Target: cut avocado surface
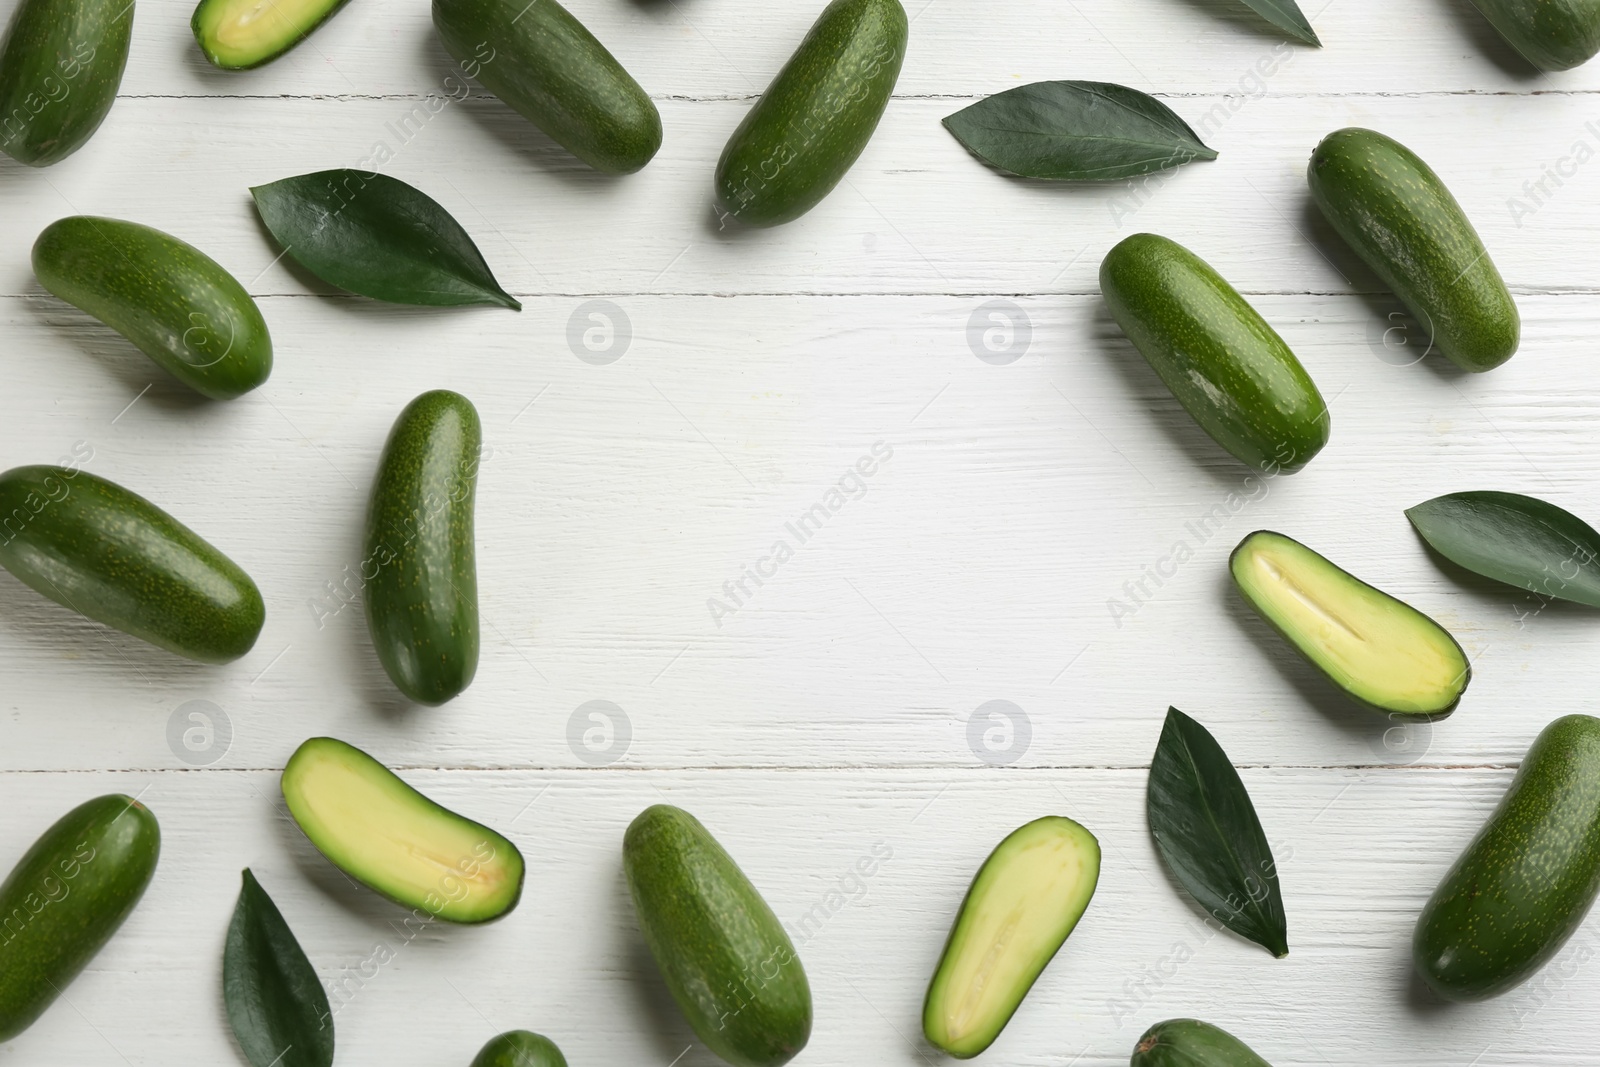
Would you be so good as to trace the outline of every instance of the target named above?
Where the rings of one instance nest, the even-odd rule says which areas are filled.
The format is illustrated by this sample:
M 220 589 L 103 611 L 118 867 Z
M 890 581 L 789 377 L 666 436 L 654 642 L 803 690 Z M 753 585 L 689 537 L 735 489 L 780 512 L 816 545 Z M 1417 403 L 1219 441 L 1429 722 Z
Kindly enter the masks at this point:
M 1451 714 L 1470 680 L 1470 665 L 1459 643 L 1436 622 L 1408 605 L 1359 580 L 1300 543 L 1276 532 L 1258 531 L 1246 536 L 1229 559 L 1232 576 L 1247 601 L 1316 667 L 1353 700 L 1380 711 L 1423 719 L 1441 718 Z
M 203 52 L 214 65 L 224 69 L 247 69 L 262 65 L 290 50 L 342 7 L 349 0 L 201 0 L 192 17 L 191 28 Z
M 307 837 L 333 863 L 355 879 L 396 902 L 449 921 L 464 923 L 487 922 L 508 913 L 519 900 L 524 874 L 523 856 L 504 836 L 439 806 L 361 750 L 332 738 L 312 738 L 299 747 L 284 770 L 280 786 L 291 813 Z
M 1094 894 L 1100 869 L 1100 848 L 1094 835 L 1070 818 L 1051 816 L 1032 821 L 1004 838 L 979 870 L 960 909 L 926 998 L 923 1022 L 928 1041 L 959 1059 L 975 1056 L 989 1047 L 1005 1027 L 1038 977 L 1074 929 Z

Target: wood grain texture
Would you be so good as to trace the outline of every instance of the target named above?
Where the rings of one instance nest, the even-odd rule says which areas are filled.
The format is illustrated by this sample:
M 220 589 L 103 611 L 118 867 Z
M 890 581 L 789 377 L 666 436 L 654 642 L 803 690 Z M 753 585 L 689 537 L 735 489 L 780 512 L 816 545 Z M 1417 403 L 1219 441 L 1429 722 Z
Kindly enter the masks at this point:
M 801 1063 L 906 1065 L 938 1060 L 917 1034 L 921 997 L 962 894 L 982 858 L 1011 829 L 1041 814 L 1069 814 L 1098 835 L 1105 856 L 1099 888 L 1086 916 L 989 1055 L 1025 1067 L 1124 1064 L 1141 1030 L 1159 1018 L 1197 1014 L 1240 1034 L 1275 1064 L 1548 1065 L 1591 1064 L 1588 1011 L 1600 988 L 1594 931 L 1583 930 L 1541 981 L 1495 1002 L 1464 1008 L 1435 1004 L 1410 986 L 1409 939 L 1417 910 L 1509 781 L 1507 770 L 1253 770 L 1244 772 L 1281 868 L 1292 952 L 1281 962 L 1229 933 L 1213 931 L 1160 868 L 1144 822 L 1144 774 L 1137 771 L 858 772 L 408 772 L 408 780 L 438 800 L 507 833 L 530 861 L 524 901 L 507 919 L 478 929 L 406 922 L 409 913 L 344 880 L 282 815 L 272 773 L 0 774 L 0 855 L 15 856 L 59 810 L 111 789 L 137 793 L 163 823 L 163 859 L 147 897 L 118 936 L 43 1020 L 5 1050 L 17 1062 L 127 1063 L 234 1062 L 219 997 L 221 949 L 240 868 L 249 865 L 282 911 L 331 994 L 341 1062 L 464 1063 L 493 1032 L 524 1026 L 553 1037 L 573 1063 L 715 1066 L 671 1006 L 636 928 L 621 871 L 621 833 L 638 810 L 664 800 L 695 812 L 741 865 L 792 933 L 815 991 L 817 1027 Z
M 930 1063 L 916 1031 L 923 988 L 964 887 L 995 841 L 1027 819 L 1058 811 L 1094 829 L 1108 857 L 1097 902 L 991 1055 L 1022 1067 L 1121 1064 L 1151 1021 L 1191 1014 L 1230 1028 L 1277 1065 L 1570 1066 L 1593 1063 L 1596 936 L 1589 927 L 1531 986 L 1486 1005 L 1444 1009 L 1414 991 L 1407 956 L 1414 916 L 1550 718 L 1593 708 L 1593 612 L 1471 578 L 1429 556 L 1401 512 L 1441 492 L 1484 487 L 1537 494 L 1596 522 L 1600 228 L 1600 66 L 1536 76 L 1463 0 L 1305 5 L 1327 49 L 1287 45 L 1234 0 L 1028 0 L 983 8 L 914 0 L 907 66 L 878 134 L 843 186 L 802 221 L 760 235 L 717 229 L 710 176 L 724 142 L 821 6 L 749 8 L 729 0 L 573 0 L 571 6 L 660 103 L 667 140 L 650 168 L 620 181 L 589 173 L 502 104 L 453 77 L 422 5 L 356 0 L 296 53 L 254 73 L 212 71 L 189 38 L 189 0 L 141 0 L 123 96 L 90 146 L 47 172 L 0 162 L 0 352 L 6 372 L 0 466 L 73 458 L 161 504 L 248 569 L 267 598 L 268 625 L 251 655 L 222 670 L 189 664 L 72 616 L 0 573 L 0 870 L 68 807 L 99 792 L 140 792 L 162 820 L 167 850 L 148 900 L 62 1003 L 0 1058 L 99 1065 L 237 1062 L 220 1003 L 220 949 L 241 866 L 255 868 L 339 1002 L 340 1063 L 465 1062 L 493 1032 L 523 1026 L 552 1035 L 575 1065 L 709 1067 L 650 969 L 619 875 L 622 828 L 662 798 L 695 811 L 739 860 L 798 938 L 817 996 L 818 1027 L 802 1066 Z M 362 518 L 384 436 L 405 402 L 434 387 L 462 391 L 482 412 L 487 449 L 477 497 L 484 656 L 473 688 L 440 710 L 405 706 L 374 658 L 359 604 Z M 1112 324 L 1095 284 L 1104 251 L 1139 229 L 1180 239 L 1243 291 L 1295 350 L 1332 404 L 1332 442 L 1302 474 L 1257 480 L 1201 434 Z M 1487 376 L 1465 376 L 1420 350 L 1393 300 L 1310 209 L 1303 167 L 1322 135 L 1347 124 L 1377 127 L 1417 149 L 1460 198 L 1520 302 L 1523 352 Z M 510 835 L 529 857 L 528 893 L 508 921 L 482 929 L 405 928 L 403 912 L 344 882 L 281 816 L 275 770 L 314 733 L 357 743 L 443 803 Z M 166 379 L 123 339 L 38 288 L 25 252 L 47 222 L 79 211 L 134 219 L 191 240 L 257 293 L 278 353 L 273 379 L 243 400 L 208 404 Z M 1475 682 L 1451 720 L 1406 731 L 1347 705 L 1244 607 L 1226 580 L 1227 551 L 1263 526 L 1292 535 L 1450 627 L 1474 659 Z M 340 295 L 281 258 L 250 208 L 248 186 L 310 170 L 365 164 L 418 185 L 457 216 L 526 311 L 405 309 Z M 1202 720 L 1239 764 L 1282 865 L 1292 953 L 1284 962 L 1207 927 L 1158 864 L 1143 818 L 1145 772 L 1169 703 Z M 965 154 L 938 120 L 986 93 L 1043 78 L 1107 79 L 1161 95 L 1222 155 L 1148 182 L 1066 188 L 999 177 Z M 894 855 L 858 887 L 849 873 L 881 841 Z

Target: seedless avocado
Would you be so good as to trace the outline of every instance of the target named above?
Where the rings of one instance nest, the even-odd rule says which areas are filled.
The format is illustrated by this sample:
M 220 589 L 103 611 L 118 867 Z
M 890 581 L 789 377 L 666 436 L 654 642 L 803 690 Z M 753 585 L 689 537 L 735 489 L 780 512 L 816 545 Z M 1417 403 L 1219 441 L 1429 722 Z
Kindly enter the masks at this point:
M 40 235 L 33 246 L 32 263 L 40 283 L 50 292 L 108 324 L 184 384 L 212 399 L 232 399 L 254 389 L 266 380 L 272 370 L 272 347 L 267 327 L 255 302 L 235 278 L 198 249 L 158 230 L 132 222 L 73 215 L 50 224 Z
M 733 1067 L 778 1067 L 795 1057 L 808 1042 L 812 1025 L 812 998 L 806 974 L 788 934 L 760 894 L 730 856 L 694 816 L 676 807 L 658 804 L 643 811 L 627 829 L 623 844 L 624 870 L 641 932 L 670 992 L 701 1042 Z
M 1101 855 L 1096 836 L 1070 818 L 1052 816 L 1035 820 L 1012 832 L 993 851 L 978 872 L 959 911 L 927 993 L 923 1013 L 923 1033 L 933 1045 L 960 1059 L 979 1055 L 996 1040 L 1050 960 L 1055 956 L 1086 910 L 1098 884 Z
M 794 220 L 812 209 L 840 182 L 868 144 L 889 101 L 905 55 L 909 23 L 899 0 L 835 0 L 824 10 L 799 47 L 729 139 L 714 175 L 718 199 L 726 213 L 751 226 L 772 226 Z
M 238 565 L 152 502 L 106 479 L 69 467 L 25 466 L 0 474 L 0 565 L 30 587 L 69 609 L 180 655 L 206 663 L 226 663 L 251 650 L 264 623 L 264 606 L 258 587 Z
M 659 112 L 645 91 L 580 21 L 554 0 L 432 0 L 433 22 L 448 53 L 474 78 L 579 159 L 605 173 L 627 174 L 640 170 L 654 157 L 663 139 Z
M 1451 1000 L 1474 1000 L 1502 994 L 1528 980 L 1555 955 L 1578 928 L 1600 891 L 1600 718 L 1570 714 L 1549 724 L 1536 738 L 1501 803 L 1434 892 L 1418 919 L 1412 951 L 1417 971 L 1434 991 Z
M 375 572 L 364 587 L 365 611 L 376 652 L 389 676 L 406 696 L 423 704 L 438 705 L 465 691 L 475 675 L 480 647 L 474 531 L 475 492 L 482 431 L 475 407 L 462 395 L 441 389 L 420 395 L 398 417 L 384 450 L 368 510 L 365 567 Z
M 1466 371 L 1483 372 L 1502 364 L 1516 352 L 1520 337 L 1520 317 L 1513 299 L 1471 222 L 1439 177 L 1409 147 L 1369 129 L 1349 128 L 1330 133 L 1315 149 L 1307 171 L 1312 197 L 1331 225 L 1409 309 L 1442 354 Z
M 135 907 L 153 876 L 160 852 L 160 831 L 154 815 L 134 798 L 110 794 L 87 802 L 64 815 L 26 852 L 0 888 L 0 1042 L 10 1041 L 36 1021 L 108 942 Z
M 1269 1063 L 1234 1036 L 1216 1026 L 1195 1019 L 1173 1019 L 1154 1025 L 1141 1036 L 1130 1061 L 1130 1067 L 1272 1067 Z
M 1544 71 L 1561 71 L 1583 64 L 1600 52 L 1600 0 L 1473 0 L 1475 5 L 1507 41 L 1530 63 Z
M 291 757 L 281 777 L 281 789 L 290 813 L 310 841 L 335 865 L 356 880 L 398 903 L 456 923 L 481 923 L 499 918 L 514 908 L 520 897 L 525 871 L 523 856 L 503 835 L 436 804 L 363 751 L 336 739 L 320 737 L 305 741 Z
M 41 167 L 53 164 L 76 152 L 95 133 L 115 102 L 129 51 L 134 13 L 134 0 L 22 0 L 15 10 L 0 49 L 0 149 L 25 165 Z
M 221 69 L 238 70 L 258 67 L 286 53 L 340 10 L 349 0 L 201 0 L 191 18 L 191 29 L 202 51 L 210 62 Z
M 1133 235 L 1112 248 L 1099 271 L 1102 292 L 1115 320 L 1190 415 L 1227 451 L 1253 468 L 1273 473 L 1298 471 L 1320 451 L 1329 438 L 1330 422 L 1327 406 L 1307 372 L 1280 336 L 1232 286 L 1198 256 L 1167 238 L 1147 233 Z
M 567 1067 L 567 1062 L 556 1045 L 546 1037 L 526 1030 L 517 1030 L 500 1034 L 490 1040 L 472 1061 L 471 1067 Z
M 1241 541 L 1230 558 L 1231 575 L 1245 600 L 1316 668 L 1355 701 L 1380 712 L 1407 719 L 1442 719 L 1452 713 L 1471 678 L 1470 664 L 1456 639 L 1430 617 L 1347 573 L 1316 552 L 1280 533 L 1256 530 Z

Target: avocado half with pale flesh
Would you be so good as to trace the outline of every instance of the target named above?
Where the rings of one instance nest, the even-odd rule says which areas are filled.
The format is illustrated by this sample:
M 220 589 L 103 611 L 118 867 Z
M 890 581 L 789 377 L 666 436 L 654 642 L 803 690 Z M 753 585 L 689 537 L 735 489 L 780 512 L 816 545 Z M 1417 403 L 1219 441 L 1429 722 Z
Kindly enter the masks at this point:
M 197 42 L 210 62 L 223 70 L 241 70 L 262 66 L 292 49 L 343 7 L 349 0 L 201 0 L 192 16 L 191 27 Z
M 499 918 L 513 909 L 520 898 L 525 869 L 523 857 L 513 844 L 499 833 L 446 809 L 420 793 L 366 753 L 334 738 L 318 737 L 305 741 L 290 759 L 281 777 L 281 790 L 293 818 L 313 844 L 347 875 L 402 905 L 454 923 L 480 923 Z
M 1258 530 L 1242 540 L 1230 558 L 1231 575 L 1247 602 L 1333 683 L 1358 703 L 1393 716 L 1426 720 L 1444 718 L 1454 710 L 1472 675 L 1465 653 L 1448 631 L 1423 613 L 1354 577 L 1311 549 L 1279 533 Z
M 960 909 L 925 999 L 923 1026 L 927 1040 L 950 1055 L 964 1059 L 979 1055 L 998 1038 L 1048 963 L 1055 956 L 1086 910 L 1098 883 L 1101 854 L 1096 836 L 1075 821 L 1052 815 L 1028 823 L 1003 839 L 980 868 Z

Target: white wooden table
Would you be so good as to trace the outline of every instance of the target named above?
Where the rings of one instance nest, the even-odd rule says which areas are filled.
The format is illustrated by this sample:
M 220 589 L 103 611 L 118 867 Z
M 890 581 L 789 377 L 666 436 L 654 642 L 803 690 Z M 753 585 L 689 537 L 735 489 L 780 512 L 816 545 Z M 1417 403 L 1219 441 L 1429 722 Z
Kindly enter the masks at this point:
M 463 100 L 421 0 L 358 0 L 294 54 L 253 74 L 208 69 L 188 34 L 189 0 L 141 0 L 122 99 L 85 150 L 44 172 L 0 161 L 0 467 L 92 451 L 87 468 L 153 498 L 244 565 L 264 590 L 269 620 L 253 653 L 226 669 L 192 665 L 76 618 L 0 574 L 0 868 L 75 803 L 110 790 L 142 794 L 166 838 L 154 885 L 123 931 L 37 1026 L 0 1050 L 3 1064 L 241 1064 L 222 1013 L 220 946 L 246 864 L 273 894 L 335 997 L 340 1064 L 464 1065 L 494 1032 L 524 1026 L 553 1036 L 575 1067 L 703 1067 L 713 1063 L 670 1004 L 637 933 L 619 868 L 622 829 L 641 808 L 664 799 L 698 814 L 795 929 L 817 1002 L 811 1067 L 910 1066 L 940 1058 L 920 1040 L 920 998 L 973 870 L 1005 832 L 1041 814 L 1069 814 L 1098 834 L 1106 859 L 1095 903 L 985 1062 L 1026 1067 L 1123 1064 L 1146 1025 L 1185 1014 L 1219 1023 L 1285 1065 L 1593 1065 L 1600 926 L 1592 922 L 1536 982 L 1489 1004 L 1444 1008 L 1416 992 L 1408 948 L 1418 908 L 1498 799 L 1531 738 L 1556 715 L 1596 709 L 1594 612 L 1447 575 L 1426 555 L 1401 510 L 1434 494 L 1476 487 L 1530 492 L 1596 519 L 1600 423 L 1600 163 L 1576 163 L 1600 149 L 1600 67 L 1536 77 L 1463 0 L 1335 0 L 1312 14 L 1325 50 L 1285 45 L 1234 0 L 915 0 L 907 65 L 878 135 L 842 187 L 806 218 L 774 232 L 717 233 L 709 177 L 724 140 L 821 7 L 731 0 L 572 0 L 571 6 L 659 101 L 667 139 L 646 171 L 620 180 L 592 174 L 477 87 Z M 379 669 L 359 609 L 329 593 L 359 558 L 366 495 L 387 427 L 410 397 L 435 386 L 461 390 L 479 405 L 488 447 L 477 508 L 485 649 L 475 686 L 443 709 L 406 707 Z M 1304 473 L 1261 483 L 1204 438 L 1109 321 L 1095 279 L 1104 251 L 1137 229 L 1171 235 L 1216 265 L 1279 327 L 1333 403 L 1332 443 Z M 1429 159 L 1467 208 L 1521 303 L 1523 351 L 1494 373 L 1468 378 L 1388 332 L 1396 305 L 1311 210 L 1302 172 L 1319 137 L 1351 123 L 1384 129 Z M 299 741 L 323 733 L 360 745 L 440 801 L 508 833 L 530 861 L 522 905 L 498 925 L 406 931 L 400 909 L 346 883 L 283 816 L 276 774 Z M 134 219 L 190 239 L 248 284 L 272 325 L 278 365 L 265 387 L 231 404 L 198 401 L 107 329 L 41 291 L 26 252 L 45 223 L 75 211 Z M 1243 608 L 1224 574 L 1230 547 L 1261 526 L 1292 534 L 1444 622 L 1471 652 L 1477 677 L 1454 718 L 1409 734 L 1346 705 Z M 405 309 L 338 295 L 274 258 L 246 189 L 290 174 L 369 161 L 383 144 L 385 171 L 425 189 L 458 216 L 525 311 Z M 1285 961 L 1208 927 L 1159 866 L 1143 816 L 1146 769 L 1169 703 L 1205 721 L 1240 766 L 1280 860 L 1292 953 Z M 937 120 L 983 94 L 1048 77 L 1112 80 L 1161 95 L 1222 155 L 1152 182 L 1073 189 L 1007 180 L 970 159 Z M 786 529 L 875 448 L 889 454 L 803 546 Z M 783 539 L 796 550 L 771 577 L 710 609 Z M 850 874 L 875 849 L 893 853 L 869 879 Z M 1528 200 L 1546 165 L 1566 176 Z

